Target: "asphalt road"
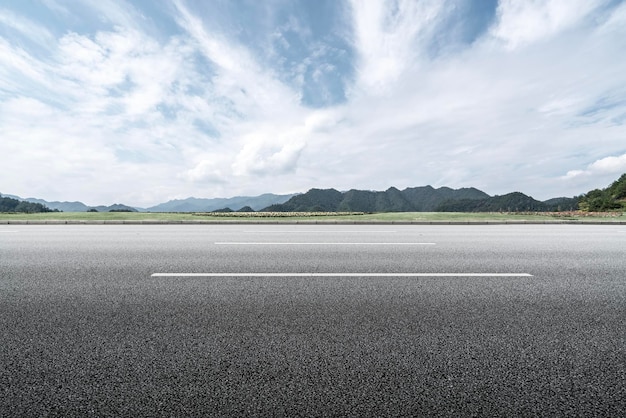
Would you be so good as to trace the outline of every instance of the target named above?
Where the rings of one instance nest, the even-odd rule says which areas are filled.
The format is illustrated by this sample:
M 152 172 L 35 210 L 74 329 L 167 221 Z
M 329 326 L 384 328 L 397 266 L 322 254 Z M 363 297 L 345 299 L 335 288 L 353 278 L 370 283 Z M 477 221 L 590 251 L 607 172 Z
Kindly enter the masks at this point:
M 626 225 L 591 225 L 387 226 L 383 225 L 45 226 L 0 225 L 0 416 L 588 416 L 624 416 L 626 412 Z M 160 272 L 180 275 L 163 277 Z

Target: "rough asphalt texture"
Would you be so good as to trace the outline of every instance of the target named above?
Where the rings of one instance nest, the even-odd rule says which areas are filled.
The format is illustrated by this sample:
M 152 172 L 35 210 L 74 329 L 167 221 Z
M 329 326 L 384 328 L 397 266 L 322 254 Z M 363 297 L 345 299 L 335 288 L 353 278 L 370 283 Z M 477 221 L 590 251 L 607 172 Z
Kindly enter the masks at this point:
M 0 225 L 0 416 L 546 416 L 624 416 L 626 412 L 626 225 L 389 226 L 342 225 L 74 226 Z M 242 278 L 152 278 L 155 272 L 409 272 L 531 273 L 534 277 L 498 278 L 355 278 L 335 277 L 313 278 L 258 277 Z M 432 242 L 436 245 L 222 245 L 215 242 Z

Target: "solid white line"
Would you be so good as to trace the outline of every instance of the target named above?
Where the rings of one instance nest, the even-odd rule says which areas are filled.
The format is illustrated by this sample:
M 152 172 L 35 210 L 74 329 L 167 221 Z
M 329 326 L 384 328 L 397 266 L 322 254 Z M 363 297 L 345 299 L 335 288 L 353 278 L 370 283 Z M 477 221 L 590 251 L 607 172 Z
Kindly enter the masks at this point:
M 246 273 L 154 273 L 150 277 L 534 277 L 528 273 L 257 273 L 254 272 Z
M 435 243 L 427 242 L 214 242 L 215 245 L 435 245 Z
M 256 230 L 243 230 L 240 232 L 248 233 L 269 234 L 269 233 L 273 234 L 290 233 L 306 234 L 329 233 L 333 234 L 340 233 L 397 233 L 396 230 L 383 231 L 379 230 L 374 230 L 370 231 L 366 230 L 323 230 L 308 230 L 305 229 L 301 230 L 285 230 L 287 231 L 263 230 L 258 231 Z

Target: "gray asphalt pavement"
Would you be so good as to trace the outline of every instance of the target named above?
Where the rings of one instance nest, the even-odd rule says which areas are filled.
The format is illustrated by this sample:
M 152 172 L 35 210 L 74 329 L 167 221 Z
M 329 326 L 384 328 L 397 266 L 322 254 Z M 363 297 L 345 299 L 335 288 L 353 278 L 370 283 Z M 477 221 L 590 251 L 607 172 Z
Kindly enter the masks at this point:
M 0 416 L 624 416 L 626 412 L 626 225 L 503 225 L 473 226 L 327 225 L 80 225 L 72 226 L 0 225 Z M 228 273 L 248 276 L 187 276 L 191 273 Z M 404 276 L 400 274 L 437 273 L 449 276 Z M 154 273 L 179 273 L 164 278 Z

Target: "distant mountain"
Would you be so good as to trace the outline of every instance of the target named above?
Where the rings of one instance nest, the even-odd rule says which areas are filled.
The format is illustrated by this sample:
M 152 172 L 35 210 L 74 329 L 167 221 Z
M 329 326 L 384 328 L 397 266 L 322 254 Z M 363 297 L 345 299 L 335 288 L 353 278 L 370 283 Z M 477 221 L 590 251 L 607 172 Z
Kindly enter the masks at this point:
M 547 211 L 571 211 L 579 209 L 579 204 L 580 198 L 578 197 L 571 198 L 565 197 L 559 197 L 557 198 L 553 198 L 542 202 L 546 208 Z
M 485 199 L 491 197 L 486 193 L 473 187 L 469 188 L 452 189 L 447 187 L 441 187 L 436 189 L 430 186 L 407 188 L 403 192 L 409 201 L 413 204 L 417 211 L 426 212 L 436 211 L 437 207 L 446 200 L 459 200 L 463 199 L 470 200 L 476 200 Z
M 196 198 L 192 197 L 181 200 L 173 200 L 154 206 L 145 209 L 151 212 L 209 212 L 227 208 L 237 211 L 244 207 L 248 206 L 254 210 L 259 210 L 270 205 L 283 203 L 295 196 L 295 194 L 283 195 L 277 195 L 268 193 L 253 197 L 247 196 L 241 196 L 229 198 Z
M 296 194 L 278 195 L 268 193 L 257 196 L 243 196 L 228 198 L 215 198 L 211 199 L 191 198 L 180 200 L 174 200 L 145 209 L 132 207 L 121 204 L 115 204 L 108 206 L 103 205 L 95 206 L 88 206 L 79 201 L 71 202 L 63 202 L 55 201 L 49 202 L 42 199 L 34 198 L 22 198 L 18 196 L 5 194 L 5 197 L 27 202 L 41 204 L 51 209 L 66 212 L 85 212 L 96 209 L 99 212 L 107 212 L 112 210 L 119 211 L 129 211 L 174 212 L 208 212 L 226 208 L 236 211 L 241 209 L 247 207 L 254 211 L 259 210 L 273 204 L 285 202 Z
M 421 212 L 451 212 L 530 211 L 545 211 L 576 210 L 578 203 L 578 198 L 567 198 L 563 197 L 551 199 L 544 202 L 538 201 L 520 192 L 515 192 L 500 196 L 491 196 L 475 188 L 452 189 L 447 187 L 435 188 L 431 186 L 405 188 L 401 191 L 394 187 L 381 191 L 350 190 L 346 192 L 340 192 L 334 189 L 312 189 L 303 194 L 295 196 L 282 204 L 274 204 L 262 210 L 267 211 L 285 212 L 294 211 L 347 211 L 370 212 L 406 212 L 410 211 Z
M 0 212 L 30 213 L 54 212 L 53 210 L 42 204 L 23 201 L 10 197 L 0 195 Z
M 103 205 L 92 207 L 88 206 L 83 203 L 78 201 L 72 202 L 63 202 L 55 201 L 49 202 L 42 199 L 32 198 L 22 198 L 18 196 L 10 195 L 3 195 L 21 201 L 39 204 L 54 210 L 65 212 L 86 212 L 91 209 L 95 209 L 99 212 L 107 212 L 113 210 L 121 211 L 119 210 L 136 212 L 138 209 L 122 204 L 116 204 L 108 206 Z
M 138 212 L 138 209 L 136 208 L 121 204 L 112 204 L 114 205 L 106 206 L 98 206 L 88 208 L 90 209 L 96 209 L 98 212 L 121 211 Z
M 351 190 L 343 193 L 333 189 L 312 189 L 305 193 L 293 197 L 283 204 L 274 204 L 262 210 L 284 212 L 291 211 L 347 211 L 372 212 L 434 211 L 445 201 L 459 199 L 477 200 L 489 198 L 487 194 L 477 189 L 472 188 L 452 189 L 445 187 L 435 189 L 429 185 L 424 187 L 408 188 L 401 191 L 393 186 L 385 191 L 375 191 Z
M 343 198 L 339 204 L 338 209 L 340 211 L 380 212 L 395 212 L 414 211 L 413 207 L 398 189 L 392 187 L 383 192 L 376 191 L 350 190 L 343 195 Z
M 263 211 L 287 212 L 302 211 L 316 211 L 320 212 L 325 211 L 337 211 L 340 203 L 341 203 L 343 194 L 335 189 L 318 189 L 314 188 L 303 194 L 292 197 L 284 203 L 280 204 L 274 204 L 263 209 Z
M 575 210 L 579 200 L 576 198 L 557 198 L 548 200 L 544 202 L 536 200 L 531 197 L 519 192 L 514 192 L 505 195 L 489 197 L 484 199 L 476 200 L 465 199 L 457 200 L 448 200 L 442 203 L 437 207 L 436 211 L 445 212 L 502 212 L 544 211 Z
M 21 200 L 33 203 L 39 203 L 49 207 L 52 209 L 56 209 L 60 211 L 67 212 L 85 212 L 90 208 L 83 203 L 78 201 L 72 202 L 63 202 L 55 201 L 49 202 L 42 199 L 32 198 L 21 199 Z
M 605 190 L 593 190 L 585 195 L 571 198 L 561 197 L 550 199 L 542 202 L 519 192 L 515 192 L 499 196 L 491 196 L 484 192 L 475 188 L 466 188 L 454 189 L 446 187 L 435 188 L 428 186 L 407 188 L 403 190 L 392 187 L 384 191 L 352 190 L 341 192 L 335 189 L 311 189 L 305 193 L 299 194 L 277 195 L 268 193 L 257 196 L 240 196 L 229 198 L 189 198 L 181 200 L 173 200 L 139 211 L 163 212 L 260 211 L 293 212 L 323 211 L 384 212 L 442 212 L 545 211 L 558 211 L 577 210 L 580 204 L 582 210 L 595 210 L 617 208 L 626 208 L 626 173 Z M 3 195 L 6 197 L 43 205 L 53 210 L 68 212 L 82 212 L 94 209 L 101 212 L 113 210 L 125 210 L 136 211 L 139 209 L 119 204 L 108 206 L 89 207 L 81 202 L 48 202 L 44 200 L 32 198 L 24 199 L 11 195 Z

